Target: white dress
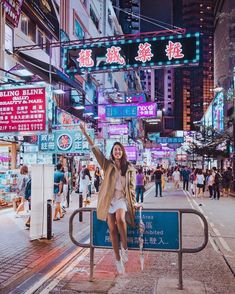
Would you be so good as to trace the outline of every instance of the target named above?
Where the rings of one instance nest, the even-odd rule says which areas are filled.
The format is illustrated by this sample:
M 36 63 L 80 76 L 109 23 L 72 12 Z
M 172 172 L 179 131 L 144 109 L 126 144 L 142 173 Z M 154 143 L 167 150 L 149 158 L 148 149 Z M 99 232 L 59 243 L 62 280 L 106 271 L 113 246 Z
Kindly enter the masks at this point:
M 114 194 L 110 205 L 109 212 L 109 213 L 113 214 L 114 213 L 119 209 L 124 209 L 122 210 L 127 211 L 127 204 L 125 194 L 126 178 L 125 176 L 121 176 L 121 172 L 119 171 L 117 176 L 115 188 Z

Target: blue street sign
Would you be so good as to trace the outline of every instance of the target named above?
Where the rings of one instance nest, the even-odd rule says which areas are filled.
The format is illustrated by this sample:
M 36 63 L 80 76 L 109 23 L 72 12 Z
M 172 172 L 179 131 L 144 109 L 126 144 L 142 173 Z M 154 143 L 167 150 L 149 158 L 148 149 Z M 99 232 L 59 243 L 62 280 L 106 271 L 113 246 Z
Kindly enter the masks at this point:
M 118 118 L 131 117 L 137 117 L 137 105 L 125 105 L 121 106 L 109 105 L 105 108 L 106 113 L 106 117 Z
M 180 248 L 179 221 L 179 215 L 178 211 L 163 211 L 159 212 L 155 211 L 142 211 L 142 220 L 145 225 L 145 231 L 143 235 L 144 243 L 144 249 L 150 250 L 173 251 L 178 251 Z M 104 247 L 111 248 L 112 246 L 110 240 L 109 231 L 107 223 L 104 221 L 97 220 L 96 211 L 93 211 L 93 227 L 92 244 L 96 247 Z M 128 227 L 128 247 L 134 249 L 139 249 L 139 234 L 138 230 L 139 226 L 139 212 L 136 212 L 135 220 L 136 224 L 135 228 Z
M 162 144 L 166 143 L 164 144 L 171 143 L 184 143 L 184 137 L 160 137 L 156 138 L 156 143 L 164 143 Z

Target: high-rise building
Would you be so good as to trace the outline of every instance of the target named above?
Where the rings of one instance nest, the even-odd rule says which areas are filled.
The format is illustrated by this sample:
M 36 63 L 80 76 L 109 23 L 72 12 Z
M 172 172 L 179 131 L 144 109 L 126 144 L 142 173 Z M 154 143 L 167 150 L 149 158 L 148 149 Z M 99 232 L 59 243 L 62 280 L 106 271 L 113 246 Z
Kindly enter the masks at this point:
M 208 0 L 202 1 L 200 0 L 173 0 L 173 24 L 185 28 L 187 32 L 200 32 L 200 61 L 198 66 L 185 68 L 181 69 L 181 68 L 175 70 L 175 115 L 178 129 L 189 130 L 193 130 L 195 127 L 195 123 L 200 121 L 206 109 L 213 98 L 212 90 L 213 86 L 213 35 L 214 29 L 213 25 L 214 19 L 214 0 Z
M 227 149 L 229 155 L 225 162 L 224 159 L 224 167 L 229 165 L 233 167 L 233 173 L 235 177 L 235 107 L 235 99 L 234 95 L 235 79 L 235 0 L 217 0 L 215 3 L 215 8 L 214 12 L 215 16 L 214 29 L 214 84 L 215 88 L 214 97 L 212 104 L 214 110 L 213 117 L 219 112 L 220 117 L 218 118 L 223 120 L 224 133 L 230 134 L 231 139 L 226 142 Z M 223 103 L 220 112 L 218 108 L 221 105 L 216 105 L 216 99 L 219 94 L 222 98 Z M 232 152 L 230 146 L 233 145 Z M 234 184 L 234 191 L 235 189 L 235 182 Z
M 142 71 L 141 77 L 142 83 L 143 88 L 150 97 L 152 101 L 156 101 L 158 109 L 162 111 L 163 115 L 161 132 L 165 134 L 171 132 L 175 128 L 174 123 L 174 94 L 172 90 L 174 83 L 173 77 L 174 69 L 171 67 L 164 67 L 166 68 L 161 68 Z M 172 30 L 172 1 L 168 0 L 164 1 L 164 5 L 162 5 L 162 1 L 152 0 L 146 0 L 141 2 L 141 14 L 144 19 L 141 19 L 140 28 L 142 32 L 150 32 L 157 31 L 160 33 L 161 30 L 163 35 L 168 31 Z M 152 127 L 149 126 L 145 129 L 150 132 L 154 131 Z
M 140 18 L 135 16 L 139 16 L 140 12 L 140 0 L 112 0 L 116 14 L 119 20 L 119 22 L 123 30 L 124 34 L 135 34 L 139 33 L 140 29 Z

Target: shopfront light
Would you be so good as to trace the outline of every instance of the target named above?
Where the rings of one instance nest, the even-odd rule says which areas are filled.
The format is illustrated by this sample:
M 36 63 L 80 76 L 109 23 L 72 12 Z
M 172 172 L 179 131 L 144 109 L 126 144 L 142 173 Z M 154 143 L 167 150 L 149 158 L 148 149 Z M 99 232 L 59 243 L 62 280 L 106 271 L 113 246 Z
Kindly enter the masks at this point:
M 54 93 L 59 95 L 66 94 L 64 93 L 66 92 L 61 89 L 57 89 L 53 90 Z

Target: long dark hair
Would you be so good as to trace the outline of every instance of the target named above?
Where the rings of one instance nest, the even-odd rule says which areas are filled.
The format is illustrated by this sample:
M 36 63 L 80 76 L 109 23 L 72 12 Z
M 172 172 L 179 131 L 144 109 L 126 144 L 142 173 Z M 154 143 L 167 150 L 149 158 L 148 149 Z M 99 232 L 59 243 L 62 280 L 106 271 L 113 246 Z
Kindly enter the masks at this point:
M 91 178 L 90 173 L 88 168 L 84 168 L 86 169 L 82 170 L 82 179 L 85 179 L 86 175 L 88 176 L 91 181 Z
M 110 156 L 113 161 L 115 161 L 115 159 L 113 155 L 113 150 L 115 146 L 116 145 L 117 145 L 121 148 L 122 152 L 122 156 L 120 160 L 120 163 L 121 175 L 124 176 L 126 175 L 126 173 L 129 163 L 127 160 L 127 157 L 125 149 L 123 145 L 119 142 L 115 142 L 112 147 L 111 151 Z

